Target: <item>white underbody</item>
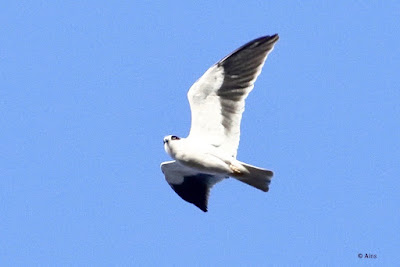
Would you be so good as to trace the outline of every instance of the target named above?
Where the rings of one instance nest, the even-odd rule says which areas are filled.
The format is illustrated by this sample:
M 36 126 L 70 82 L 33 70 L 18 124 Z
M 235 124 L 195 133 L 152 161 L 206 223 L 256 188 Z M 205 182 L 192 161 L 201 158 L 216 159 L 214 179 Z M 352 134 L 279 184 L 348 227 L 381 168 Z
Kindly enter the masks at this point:
M 229 176 L 234 173 L 232 167 L 236 169 L 236 171 L 246 171 L 236 159 L 217 147 L 188 138 L 182 138 L 179 140 L 172 140 L 164 144 L 165 151 L 174 159 L 179 163 L 185 166 L 203 173 L 224 175 Z

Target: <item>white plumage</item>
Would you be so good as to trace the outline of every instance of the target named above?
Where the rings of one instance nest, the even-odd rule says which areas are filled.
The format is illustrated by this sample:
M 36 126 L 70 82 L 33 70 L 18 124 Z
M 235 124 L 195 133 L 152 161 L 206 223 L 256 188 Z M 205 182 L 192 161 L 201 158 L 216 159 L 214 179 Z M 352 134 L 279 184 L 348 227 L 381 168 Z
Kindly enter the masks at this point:
M 252 166 L 241 162 L 236 159 L 240 136 L 240 124 L 245 105 L 245 100 L 252 89 L 268 55 L 279 38 L 278 34 L 262 37 L 249 42 L 221 60 L 206 71 L 201 78 L 194 83 L 187 94 L 191 110 L 191 129 L 187 138 L 180 138 L 172 135 L 164 137 L 164 147 L 166 151 L 175 161 L 162 162 L 161 167 L 167 181 L 177 194 L 185 200 L 195 205 L 204 211 L 207 211 L 208 198 L 211 187 L 225 178 L 232 177 L 266 192 L 273 174 L 271 171 Z

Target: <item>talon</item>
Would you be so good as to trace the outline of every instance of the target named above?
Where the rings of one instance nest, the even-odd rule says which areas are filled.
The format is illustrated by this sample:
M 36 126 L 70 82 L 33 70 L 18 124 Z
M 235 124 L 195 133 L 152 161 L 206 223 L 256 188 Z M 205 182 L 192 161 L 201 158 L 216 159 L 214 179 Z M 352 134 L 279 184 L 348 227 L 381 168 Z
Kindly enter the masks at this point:
M 238 167 L 232 164 L 230 164 L 230 168 L 233 172 L 233 173 L 237 174 L 241 174 L 241 172 Z

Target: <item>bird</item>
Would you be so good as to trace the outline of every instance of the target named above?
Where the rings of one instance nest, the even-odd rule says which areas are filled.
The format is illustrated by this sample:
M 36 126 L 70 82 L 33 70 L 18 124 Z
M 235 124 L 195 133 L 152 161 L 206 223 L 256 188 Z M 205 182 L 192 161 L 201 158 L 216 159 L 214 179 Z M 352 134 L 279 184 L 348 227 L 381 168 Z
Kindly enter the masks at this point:
M 254 87 L 255 82 L 260 73 L 268 55 L 273 49 L 279 38 L 278 34 L 273 35 L 260 37 L 245 44 L 210 67 L 190 88 L 187 95 L 191 111 L 191 126 L 189 134 L 185 139 L 174 135 L 165 136 L 163 140 L 165 152 L 174 160 L 161 163 L 161 168 L 166 180 L 173 190 L 184 200 L 194 205 L 204 212 L 208 212 L 208 201 L 211 188 L 216 184 L 227 178 L 231 177 L 267 193 L 274 172 L 261 168 L 237 160 L 237 151 L 240 139 L 240 125 L 245 106 L 245 100 Z

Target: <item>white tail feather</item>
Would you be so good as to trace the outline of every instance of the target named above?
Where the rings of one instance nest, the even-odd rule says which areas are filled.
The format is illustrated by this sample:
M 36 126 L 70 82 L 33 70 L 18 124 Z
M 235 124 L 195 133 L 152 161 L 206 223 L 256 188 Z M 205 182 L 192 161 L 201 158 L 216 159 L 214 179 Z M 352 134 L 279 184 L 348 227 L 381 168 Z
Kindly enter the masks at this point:
M 241 162 L 240 163 L 245 170 L 246 171 L 244 171 L 240 173 L 234 173 L 230 176 L 240 181 L 250 185 L 265 192 L 268 192 L 271 179 L 273 177 L 273 173 L 272 171 L 260 168 Z

